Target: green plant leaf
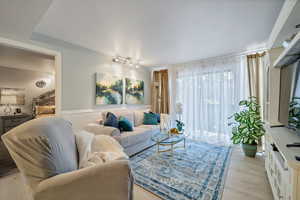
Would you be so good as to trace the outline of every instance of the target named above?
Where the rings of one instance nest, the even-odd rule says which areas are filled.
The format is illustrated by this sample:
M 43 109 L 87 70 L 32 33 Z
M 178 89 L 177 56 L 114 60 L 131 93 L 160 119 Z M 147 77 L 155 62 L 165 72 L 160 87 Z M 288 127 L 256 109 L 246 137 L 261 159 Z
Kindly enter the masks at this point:
M 239 102 L 239 105 L 242 106 L 247 104 L 247 101 L 245 100 L 243 100 Z

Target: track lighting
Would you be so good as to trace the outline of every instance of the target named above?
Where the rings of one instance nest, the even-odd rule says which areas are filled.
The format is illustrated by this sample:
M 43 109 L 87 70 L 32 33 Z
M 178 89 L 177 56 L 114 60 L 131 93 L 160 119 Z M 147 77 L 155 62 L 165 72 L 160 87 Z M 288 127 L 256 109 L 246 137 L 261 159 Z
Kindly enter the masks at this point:
M 134 61 L 131 57 L 127 57 L 117 56 L 113 58 L 112 57 L 112 62 L 118 63 L 120 64 L 127 65 L 131 67 L 135 66 L 137 68 L 141 67 L 140 66 L 140 61 L 138 60 Z

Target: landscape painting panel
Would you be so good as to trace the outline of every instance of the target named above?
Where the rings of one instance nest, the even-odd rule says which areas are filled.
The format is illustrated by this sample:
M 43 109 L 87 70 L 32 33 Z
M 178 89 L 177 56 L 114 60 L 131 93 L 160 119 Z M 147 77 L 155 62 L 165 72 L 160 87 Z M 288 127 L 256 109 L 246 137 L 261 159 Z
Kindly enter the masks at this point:
M 144 104 L 144 81 L 140 80 L 136 80 L 128 78 L 126 78 L 126 91 L 125 100 L 126 104 Z
M 123 79 L 120 77 L 107 74 L 100 73 L 96 73 L 96 105 L 120 104 L 124 103 L 123 102 Z

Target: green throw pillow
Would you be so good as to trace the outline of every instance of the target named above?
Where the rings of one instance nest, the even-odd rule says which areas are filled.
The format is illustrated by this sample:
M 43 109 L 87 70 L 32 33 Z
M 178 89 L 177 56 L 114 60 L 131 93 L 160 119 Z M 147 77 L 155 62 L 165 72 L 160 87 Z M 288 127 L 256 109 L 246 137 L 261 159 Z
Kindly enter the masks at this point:
M 158 121 L 157 116 L 153 113 L 144 113 L 144 120 L 143 124 L 146 125 L 158 125 Z
M 133 126 L 131 122 L 126 118 L 125 117 L 121 116 L 119 120 L 119 127 L 120 131 L 133 131 Z

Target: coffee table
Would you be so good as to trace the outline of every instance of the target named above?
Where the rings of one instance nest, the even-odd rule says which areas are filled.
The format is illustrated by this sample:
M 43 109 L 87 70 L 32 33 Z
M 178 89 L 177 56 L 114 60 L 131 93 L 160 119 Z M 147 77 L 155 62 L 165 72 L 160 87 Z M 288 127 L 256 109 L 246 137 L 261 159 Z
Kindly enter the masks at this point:
M 157 147 L 157 153 L 165 152 L 169 152 L 170 151 L 173 156 L 173 150 L 176 148 L 185 148 L 185 144 L 186 140 L 184 134 L 172 135 L 165 133 L 157 133 L 151 137 L 152 141 L 153 141 L 156 143 Z M 160 146 L 169 146 L 169 148 L 168 149 L 160 150 Z M 183 142 L 183 146 L 174 146 L 177 144 L 181 142 Z

